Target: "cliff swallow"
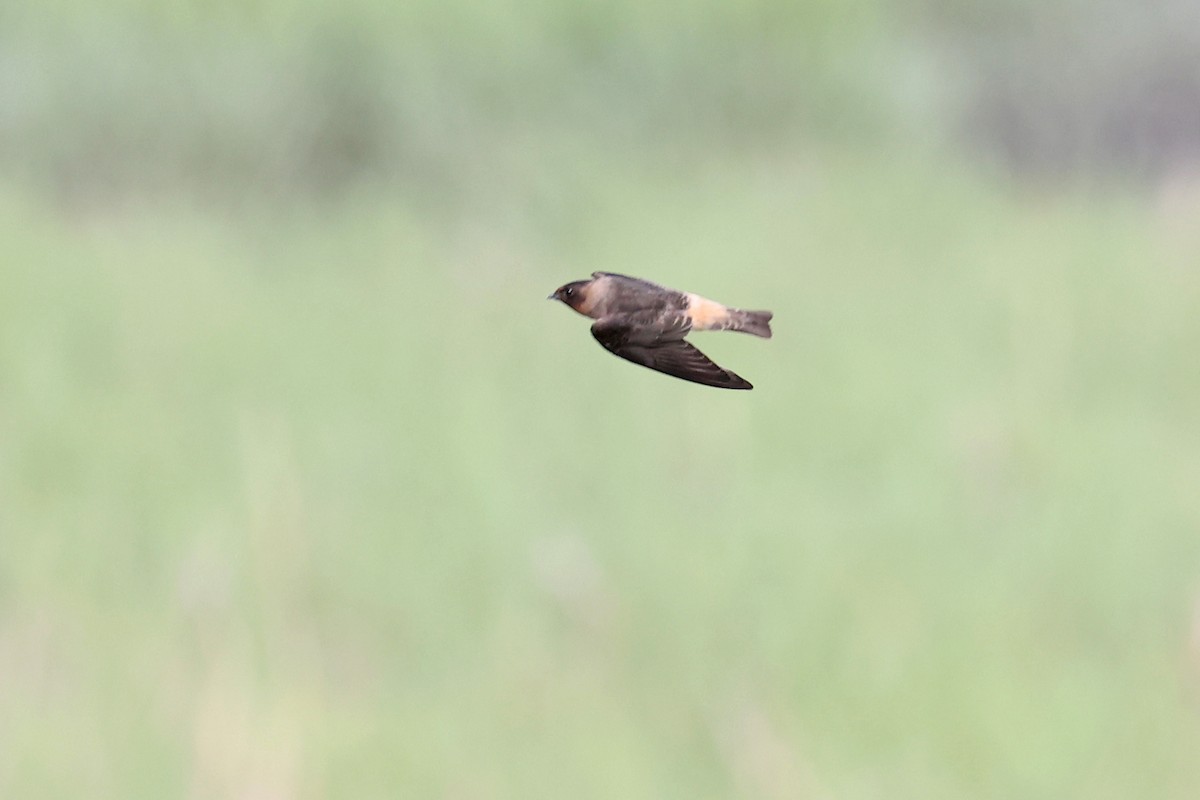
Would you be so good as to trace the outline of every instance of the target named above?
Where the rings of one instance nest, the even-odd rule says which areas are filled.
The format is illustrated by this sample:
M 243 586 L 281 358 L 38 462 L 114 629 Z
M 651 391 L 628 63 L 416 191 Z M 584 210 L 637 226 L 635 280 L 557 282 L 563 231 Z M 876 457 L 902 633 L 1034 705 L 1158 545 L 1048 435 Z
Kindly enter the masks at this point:
M 602 346 L 619 357 L 678 378 L 714 387 L 730 389 L 752 389 L 750 382 L 714 363 L 683 338 L 693 330 L 733 330 L 771 339 L 769 323 L 773 316 L 771 311 L 751 311 L 732 308 L 692 293 L 678 291 L 644 280 L 614 273 L 594 272 L 591 279 L 571 282 L 559 287 L 548 299 L 559 300 L 579 313 L 597 320 L 591 327 L 592 334 Z

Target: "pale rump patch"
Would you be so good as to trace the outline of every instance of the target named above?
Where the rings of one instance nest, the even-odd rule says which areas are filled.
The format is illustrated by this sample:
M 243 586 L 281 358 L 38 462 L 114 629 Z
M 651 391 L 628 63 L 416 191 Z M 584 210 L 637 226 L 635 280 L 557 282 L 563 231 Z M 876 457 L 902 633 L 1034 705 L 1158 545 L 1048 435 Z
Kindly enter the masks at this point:
M 692 293 L 685 293 L 688 300 L 688 313 L 694 330 L 703 330 L 722 329 L 728 325 L 730 315 L 729 309 L 721 304 Z

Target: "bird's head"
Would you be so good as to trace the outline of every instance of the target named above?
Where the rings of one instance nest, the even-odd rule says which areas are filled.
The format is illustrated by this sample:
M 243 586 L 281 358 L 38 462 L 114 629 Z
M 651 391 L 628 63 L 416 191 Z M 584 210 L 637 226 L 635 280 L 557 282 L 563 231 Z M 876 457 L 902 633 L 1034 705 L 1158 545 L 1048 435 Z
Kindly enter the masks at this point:
M 573 309 L 582 313 L 581 308 L 586 302 L 588 297 L 588 289 L 593 281 L 587 280 L 570 282 L 555 290 L 547 299 L 560 301 Z

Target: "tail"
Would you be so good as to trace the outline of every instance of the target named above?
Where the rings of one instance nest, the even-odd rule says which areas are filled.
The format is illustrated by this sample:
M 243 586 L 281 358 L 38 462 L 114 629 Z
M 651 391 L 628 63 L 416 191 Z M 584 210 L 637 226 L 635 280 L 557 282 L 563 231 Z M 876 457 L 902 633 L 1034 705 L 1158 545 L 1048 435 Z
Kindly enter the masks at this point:
M 768 339 L 772 337 L 772 332 L 769 324 L 773 316 L 772 311 L 731 309 L 729 330 L 744 332 Z

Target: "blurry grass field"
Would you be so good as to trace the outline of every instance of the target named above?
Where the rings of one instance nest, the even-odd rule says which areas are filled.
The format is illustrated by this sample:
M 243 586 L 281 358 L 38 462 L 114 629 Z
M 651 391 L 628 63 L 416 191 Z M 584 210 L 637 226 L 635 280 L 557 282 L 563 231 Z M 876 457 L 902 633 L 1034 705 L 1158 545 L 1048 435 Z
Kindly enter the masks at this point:
M 1178 73 L 1188 25 L 1075 12 L 1069 4 L 852 2 L 723 4 L 375 2 L 261 1 L 223 8 L 127 0 L 100 11 L 69 1 L 0 12 L 0 798 L 448 798 L 1192 798 L 1200 781 L 1200 474 L 1200 199 L 1194 173 L 1166 171 L 1190 140 L 1132 107 L 1157 140 L 1120 127 L 1143 83 Z M 739 306 L 774 310 L 774 339 L 698 333 L 702 349 L 755 384 L 753 393 L 721 392 L 669 379 L 606 355 L 578 316 L 543 298 L 558 285 L 596 270 L 629 272 Z M 1135 184 L 1112 173 L 1014 175 L 955 150 L 954 99 L 975 80 L 984 124 L 1028 163 L 1147 163 L 1175 180 Z M 1062 124 L 1109 120 L 1122 138 L 1080 155 L 1059 135 Z M 931 40 L 960 56 L 939 62 Z
M 925 162 L 789 154 L 656 176 L 606 163 L 572 183 L 544 183 L 457 226 L 406 203 L 362 195 L 325 212 L 252 213 L 232 221 L 170 205 L 67 217 L 11 194 L 2 201 L 8 268 L 0 272 L 0 518 L 4 539 L 0 604 L 0 793 L 7 797 L 1189 797 L 1199 780 L 1195 625 L 1200 424 L 1194 351 L 1200 328 L 1194 233 L 1123 195 L 1024 196 Z M 703 348 L 756 383 L 754 393 L 713 392 L 637 369 L 600 351 L 581 320 L 543 297 L 553 286 L 596 269 L 632 271 L 734 303 L 776 311 L 775 339 L 704 335 Z

